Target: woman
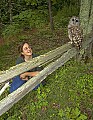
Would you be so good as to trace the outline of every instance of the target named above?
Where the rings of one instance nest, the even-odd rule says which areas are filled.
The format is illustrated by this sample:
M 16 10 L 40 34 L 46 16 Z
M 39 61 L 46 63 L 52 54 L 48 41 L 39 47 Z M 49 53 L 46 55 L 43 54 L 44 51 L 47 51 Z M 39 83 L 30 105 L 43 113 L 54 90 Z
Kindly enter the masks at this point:
M 41 70 L 43 70 L 39 67 L 37 67 L 33 69 L 19 75 L 13 78 L 12 84 L 10 86 L 10 93 L 14 91 L 24 84 L 26 82 L 30 79 L 29 78 L 36 76 L 39 72 Z M 36 57 L 36 55 L 32 53 L 32 49 L 29 43 L 25 41 L 26 42 L 24 42 L 19 46 L 18 50 L 20 54 L 20 55 L 17 60 L 16 63 L 16 64 L 20 64 L 20 63 L 28 61 L 35 57 Z M 41 85 L 39 85 L 34 88 L 36 89 Z

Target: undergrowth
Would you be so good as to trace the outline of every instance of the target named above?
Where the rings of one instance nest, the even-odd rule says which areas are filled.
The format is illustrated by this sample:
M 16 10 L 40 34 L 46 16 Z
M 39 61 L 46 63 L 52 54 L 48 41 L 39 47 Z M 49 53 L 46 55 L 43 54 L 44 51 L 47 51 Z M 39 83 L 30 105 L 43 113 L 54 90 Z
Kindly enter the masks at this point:
M 93 97 L 92 93 L 93 89 L 93 73 L 92 75 L 90 71 L 92 71 L 93 70 L 92 65 L 88 64 L 86 65 L 81 63 L 77 63 L 72 60 L 68 62 L 63 66 L 47 77 L 46 80 L 47 81 L 45 86 L 42 86 L 35 91 L 32 91 L 10 109 L 9 111 L 2 115 L 0 120 L 5 120 L 3 119 L 10 120 L 24 120 L 22 119 L 31 120 L 44 120 L 42 119 L 51 120 L 61 120 L 59 119 L 66 120 L 92 120 L 93 116 L 92 115 L 93 102 L 92 104 Z

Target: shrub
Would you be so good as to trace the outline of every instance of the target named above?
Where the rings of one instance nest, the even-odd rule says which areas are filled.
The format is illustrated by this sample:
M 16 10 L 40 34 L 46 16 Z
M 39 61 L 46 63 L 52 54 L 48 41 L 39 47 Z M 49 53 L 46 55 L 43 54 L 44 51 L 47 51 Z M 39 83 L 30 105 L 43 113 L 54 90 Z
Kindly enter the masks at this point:
M 34 27 L 39 28 L 44 26 L 47 21 L 46 22 L 47 15 L 47 11 L 39 10 L 33 10 L 35 11 L 31 10 L 25 10 L 27 11 L 22 11 L 20 14 L 13 17 L 13 20 L 19 24 L 21 24 L 19 25 L 23 28 L 27 28 L 25 27 L 29 28 L 33 28 Z
M 21 31 L 20 26 L 19 24 L 14 23 L 10 25 L 8 25 L 6 26 L 2 33 L 3 37 L 5 38 L 15 35 L 15 34 L 20 32 Z
M 4 30 L 2 34 L 4 37 L 9 37 L 7 36 L 15 35 L 15 34 L 20 32 L 22 30 L 27 29 L 31 28 L 29 29 L 34 28 L 40 28 L 44 27 L 44 26 L 47 22 L 47 11 L 39 10 L 33 10 L 35 11 L 29 10 L 25 10 L 27 11 L 22 11 L 19 15 L 13 16 L 13 23 L 11 25 L 7 25 Z

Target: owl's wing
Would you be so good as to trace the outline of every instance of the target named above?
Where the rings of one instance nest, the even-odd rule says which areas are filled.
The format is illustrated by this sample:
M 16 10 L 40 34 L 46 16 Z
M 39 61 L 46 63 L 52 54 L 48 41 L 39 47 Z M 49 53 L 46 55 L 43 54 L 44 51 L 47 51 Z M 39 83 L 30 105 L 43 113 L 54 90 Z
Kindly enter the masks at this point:
M 76 42 L 81 42 L 83 38 L 83 30 L 78 26 L 75 27 L 75 32 L 74 30 L 75 34 L 74 35 L 76 36 L 74 36 L 76 40 L 78 41 Z
M 76 26 L 75 29 L 76 33 L 75 31 L 75 35 L 73 39 L 74 39 L 75 46 L 79 49 L 80 49 L 82 45 L 83 35 L 83 30 L 79 27 L 81 26 Z
M 68 25 L 68 36 L 71 43 L 72 45 L 73 41 L 73 26 Z

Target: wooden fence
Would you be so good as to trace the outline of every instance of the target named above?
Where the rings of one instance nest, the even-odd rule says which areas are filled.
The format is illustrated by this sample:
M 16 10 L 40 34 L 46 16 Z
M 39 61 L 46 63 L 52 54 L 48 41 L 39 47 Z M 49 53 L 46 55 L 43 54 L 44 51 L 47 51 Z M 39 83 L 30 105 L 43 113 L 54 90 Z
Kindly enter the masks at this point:
M 69 60 L 77 54 L 77 53 L 76 49 L 71 47 L 70 43 L 68 43 L 51 51 L 43 55 L 41 55 L 35 58 L 28 62 L 25 62 L 15 66 L 11 67 L 9 70 L 3 71 L 2 72 L 0 75 L 0 83 L 6 82 L 10 80 L 12 78 L 18 75 L 35 67 L 45 65 L 43 64 L 49 63 L 38 75 L 32 78 L 19 88 L 15 91 L 10 94 L 0 101 L 0 116 L 8 110 L 16 103 L 34 88 L 46 78 L 47 76 L 60 67 Z M 91 37 L 86 40 L 88 41 L 84 41 L 82 47 L 82 49 L 87 48 L 88 45 L 93 41 L 93 37 Z

